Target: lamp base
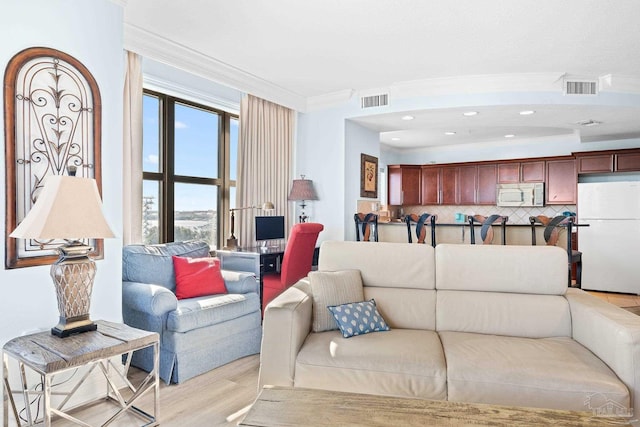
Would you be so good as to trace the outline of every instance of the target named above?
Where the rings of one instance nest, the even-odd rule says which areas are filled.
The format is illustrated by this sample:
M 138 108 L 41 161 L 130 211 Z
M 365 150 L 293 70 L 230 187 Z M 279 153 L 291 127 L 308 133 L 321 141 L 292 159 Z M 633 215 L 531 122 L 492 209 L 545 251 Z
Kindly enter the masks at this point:
M 238 244 L 238 240 L 234 237 L 233 238 L 229 238 L 227 239 L 225 249 L 232 250 L 238 249 L 237 248 Z
M 73 242 L 67 245 L 59 247 L 60 257 L 51 267 L 50 273 L 54 283 L 58 302 L 59 316 L 59 322 L 51 331 L 53 335 L 63 338 L 78 333 L 96 330 L 97 326 L 91 321 L 89 314 L 93 282 L 96 271 L 95 262 L 88 257 L 88 253 L 92 248 L 79 242 Z
M 87 317 L 87 320 L 77 320 L 69 322 L 69 320 L 61 318 L 59 323 L 51 329 L 51 334 L 59 337 L 64 338 L 74 334 L 86 332 L 93 331 L 97 330 L 97 325 Z

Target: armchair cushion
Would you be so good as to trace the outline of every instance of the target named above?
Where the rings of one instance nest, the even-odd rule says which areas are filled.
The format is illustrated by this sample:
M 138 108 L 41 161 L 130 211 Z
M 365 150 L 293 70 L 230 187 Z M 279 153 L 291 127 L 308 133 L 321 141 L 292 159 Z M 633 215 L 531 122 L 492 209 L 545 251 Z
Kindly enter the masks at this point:
M 123 282 L 123 301 L 126 301 L 126 308 L 137 311 L 141 313 L 149 313 L 155 316 L 160 316 L 177 308 L 177 299 L 174 293 L 162 286 L 145 283 L 131 282 Z
M 259 306 L 259 298 L 257 294 L 253 293 L 247 294 L 223 294 L 178 300 L 177 309 L 169 313 L 167 320 L 167 330 L 177 332 L 187 332 L 196 329 L 214 325 L 238 318 L 256 311 L 256 307 Z
M 176 284 L 176 298 L 181 299 L 190 298 L 218 294 L 224 294 L 228 292 L 221 274 L 219 261 L 213 257 L 195 258 L 189 258 L 173 255 L 173 260 Z

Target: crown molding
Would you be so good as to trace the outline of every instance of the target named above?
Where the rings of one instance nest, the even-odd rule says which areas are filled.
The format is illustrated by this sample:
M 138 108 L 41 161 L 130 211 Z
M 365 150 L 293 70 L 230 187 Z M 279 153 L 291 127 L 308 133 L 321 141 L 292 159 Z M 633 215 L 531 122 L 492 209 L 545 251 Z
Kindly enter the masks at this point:
M 631 76 L 608 74 L 599 77 L 599 87 L 601 91 L 631 93 L 640 94 L 640 79 Z
M 217 60 L 185 46 L 162 37 L 133 25 L 124 23 L 124 48 L 149 58 L 200 76 L 222 84 L 298 111 L 305 111 L 307 103 L 305 98 L 281 87 L 230 65 Z
M 353 89 L 346 89 L 344 90 L 330 93 L 316 96 L 309 97 L 307 100 L 307 112 L 312 111 L 323 109 L 343 104 L 350 100 L 355 92 Z
M 238 114 L 240 109 L 240 104 L 226 99 L 209 95 L 200 91 L 195 90 L 189 87 L 171 82 L 159 77 L 149 74 L 143 74 L 143 86 L 149 89 L 158 91 L 172 96 L 176 96 L 207 105 L 211 107 L 231 113 Z

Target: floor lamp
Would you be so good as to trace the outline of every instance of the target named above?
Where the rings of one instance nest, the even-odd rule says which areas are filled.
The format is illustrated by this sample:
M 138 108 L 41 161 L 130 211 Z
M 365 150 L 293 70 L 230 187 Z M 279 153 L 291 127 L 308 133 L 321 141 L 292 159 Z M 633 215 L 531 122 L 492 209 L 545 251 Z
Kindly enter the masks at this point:
M 230 219 L 230 236 L 227 240 L 225 248 L 231 250 L 237 249 L 238 245 L 237 239 L 234 234 L 235 226 L 235 211 L 245 210 L 252 209 L 261 209 L 267 211 L 275 210 L 273 202 L 266 202 L 259 206 L 250 206 L 246 207 L 234 208 L 230 209 L 231 216 Z
M 33 239 L 40 241 L 57 240 L 64 240 L 68 243 L 58 247 L 59 259 L 52 265 L 50 270 L 56 291 L 59 313 L 59 322 L 51 331 L 54 336 L 65 337 L 77 333 L 96 330 L 97 326 L 89 317 L 92 288 L 96 271 L 95 263 L 88 255 L 93 248 L 83 243 L 79 239 L 109 238 L 114 236 L 106 221 L 102 212 L 102 204 L 95 179 L 70 176 L 52 175 L 47 178 L 44 187 L 35 204 L 15 230 L 9 236 L 14 238 Z

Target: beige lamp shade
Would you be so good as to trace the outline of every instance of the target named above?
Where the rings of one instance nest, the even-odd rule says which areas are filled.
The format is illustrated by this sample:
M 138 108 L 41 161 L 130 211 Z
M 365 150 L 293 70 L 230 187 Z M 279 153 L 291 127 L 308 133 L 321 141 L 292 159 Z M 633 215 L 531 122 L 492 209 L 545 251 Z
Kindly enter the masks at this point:
M 290 201 L 318 200 L 318 198 L 314 188 L 311 180 L 305 179 L 303 174 L 301 179 L 294 179 L 292 187 L 288 197 L 289 202 Z
M 95 179 L 57 175 L 51 175 L 45 181 L 44 187 L 36 202 L 24 219 L 10 235 L 15 238 L 34 239 L 65 239 L 110 238 L 114 236 L 103 215 L 101 201 Z

